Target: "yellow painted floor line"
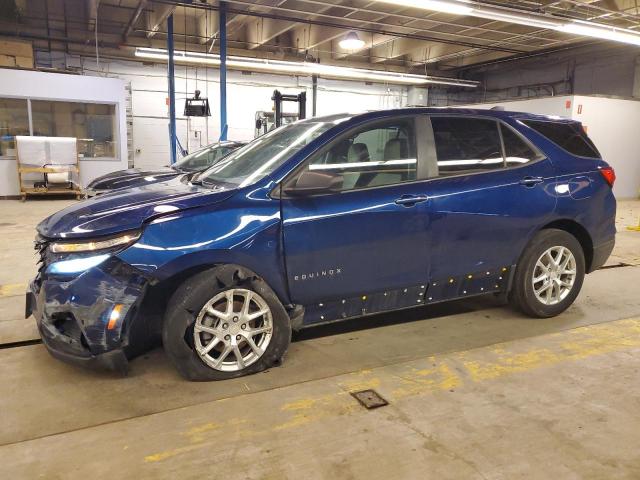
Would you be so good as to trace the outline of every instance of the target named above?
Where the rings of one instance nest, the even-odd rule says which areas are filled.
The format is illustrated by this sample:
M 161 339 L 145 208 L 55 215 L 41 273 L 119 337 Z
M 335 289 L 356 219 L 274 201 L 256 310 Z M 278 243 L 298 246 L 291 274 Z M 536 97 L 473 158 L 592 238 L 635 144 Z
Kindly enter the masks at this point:
M 25 292 L 26 292 L 28 287 L 26 283 L 17 283 L 15 284 L 10 284 L 0 285 L 0 298 L 6 297 L 19 296 L 24 296 Z
M 594 357 L 623 352 L 640 348 L 640 317 L 577 328 L 561 332 L 506 342 L 470 350 L 432 356 L 409 362 L 360 371 L 307 384 L 305 390 L 310 393 L 296 396 L 295 385 L 288 387 L 289 393 L 276 396 L 274 401 L 273 391 L 250 394 L 233 401 L 240 411 L 235 414 L 226 399 L 211 402 L 206 405 L 200 404 L 193 412 L 188 406 L 189 415 L 184 415 L 186 420 L 166 423 L 173 426 L 165 434 L 164 444 L 173 447 L 156 450 L 150 445 L 143 457 L 145 462 L 159 462 L 212 446 L 221 438 L 244 438 L 270 435 L 321 422 L 327 419 L 356 413 L 363 410 L 351 396 L 350 392 L 373 388 L 392 404 L 412 397 L 470 388 L 484 382 L 495 381 L 508 376 L 523 375 L 538 369 L 585 361 Z M 244 403 L 253 402 L 254 394 L 271 403 L 268 415 L 247 415 Z

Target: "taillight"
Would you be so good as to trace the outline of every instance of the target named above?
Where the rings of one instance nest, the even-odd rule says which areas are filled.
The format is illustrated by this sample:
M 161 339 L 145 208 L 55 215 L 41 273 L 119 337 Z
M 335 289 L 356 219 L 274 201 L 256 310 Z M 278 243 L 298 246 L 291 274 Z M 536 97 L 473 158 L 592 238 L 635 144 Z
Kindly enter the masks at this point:
M 602 167 L 601 169 L 600 167 L 600 172 L 604 178 L 607 183 L 608 183 L 612 188 L 615 182 L 616 178 L 616 177 L 614 169 L 611 167 Z

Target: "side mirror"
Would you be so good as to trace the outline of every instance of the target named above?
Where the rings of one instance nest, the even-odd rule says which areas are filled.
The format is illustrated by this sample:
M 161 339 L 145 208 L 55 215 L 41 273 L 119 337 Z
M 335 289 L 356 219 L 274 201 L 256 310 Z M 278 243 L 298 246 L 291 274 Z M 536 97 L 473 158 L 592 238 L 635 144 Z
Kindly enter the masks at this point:
M 337 192 L 341 190 L 343 185 L 343 176 L 335 173 L 306 170 L 300 174 L 292 184 L 285 186 L 284 193 L 290 196 L 304 196 L 317 194 Z
M 261 119 L 256 119 L 255 122 L 255 129 L 260 130 L 262 127 L 262 123 Z

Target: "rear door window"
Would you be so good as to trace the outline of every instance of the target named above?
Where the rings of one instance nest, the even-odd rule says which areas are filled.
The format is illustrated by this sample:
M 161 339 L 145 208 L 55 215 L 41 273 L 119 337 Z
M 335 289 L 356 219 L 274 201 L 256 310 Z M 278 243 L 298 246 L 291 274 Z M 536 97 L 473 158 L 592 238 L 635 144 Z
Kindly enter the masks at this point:
M 576 122 L 569 123 L 565 122 L 540 121 L 536 120 L 524 120 L 521 122 L 530 127 L 560 147 L 573 155 L 592 158 L 600 158 L 600 154 L 594 144 L 587 136 L 580 123 Z
M 444 117 L 432 116 L 431 120 L 435 143 L 439 176 L 467 174 L 503 168 L 504 162 L 497 120 L 483 119 L 467 117 Z

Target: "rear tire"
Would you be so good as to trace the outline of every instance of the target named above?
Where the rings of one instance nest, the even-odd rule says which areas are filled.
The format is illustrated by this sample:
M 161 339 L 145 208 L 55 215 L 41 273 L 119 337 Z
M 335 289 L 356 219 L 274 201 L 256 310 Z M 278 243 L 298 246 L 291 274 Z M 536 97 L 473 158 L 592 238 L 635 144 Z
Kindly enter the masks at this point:
M 525 249 L 517 266 L 511 291 L 509 295 L 509 301 L 513 306 L 529 316 L 540 318 L 546 318 L 555 316 L 561 313 L 571 305 L 579 293 L 583 283 L 585 272 L 585 261 L 582 247 L 576 238 L 567 232 L 559 229 L 545 229 L 536 234 Z
M 222 380 L 256 373 L 279 363 L 290 343 L 291 331 L 289 316 L 275 294 L 263 280 L 244 268 L 232 265 L 223 265 L 200 273 L 186 280 L 171 297 L 165 316 L 162 335 L 164 349 L 173 364 L 182 376 L 193 381 Z

